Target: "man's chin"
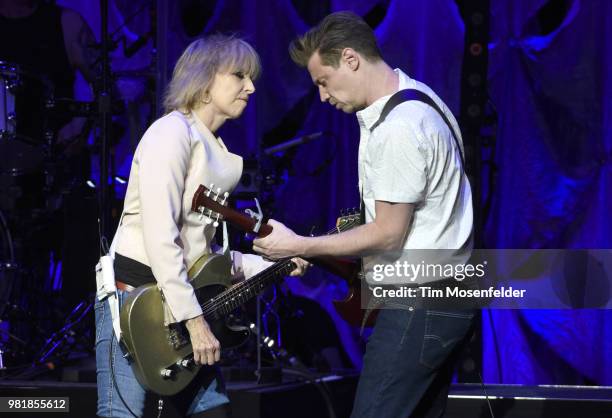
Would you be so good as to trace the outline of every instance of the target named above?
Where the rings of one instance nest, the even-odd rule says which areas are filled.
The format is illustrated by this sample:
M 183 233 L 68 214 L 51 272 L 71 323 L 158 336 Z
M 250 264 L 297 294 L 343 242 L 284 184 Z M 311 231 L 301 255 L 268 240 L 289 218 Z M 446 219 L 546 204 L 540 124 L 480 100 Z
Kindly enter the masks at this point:
M 333 106 L 336 108 L 336 109 L 348 114 L 354 113 L 355 111 L 354 107 L 350 105 L 346 104 L 337 104 Z

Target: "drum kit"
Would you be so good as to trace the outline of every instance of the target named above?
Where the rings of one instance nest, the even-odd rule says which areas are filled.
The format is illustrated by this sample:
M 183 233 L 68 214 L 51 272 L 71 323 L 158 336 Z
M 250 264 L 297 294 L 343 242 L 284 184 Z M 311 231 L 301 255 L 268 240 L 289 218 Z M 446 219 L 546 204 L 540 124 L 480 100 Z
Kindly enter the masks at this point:
M 27 302 L 22 303 L 25 296 L 33 287 L 42 292 L 49 275 L 49 248 L 53 252 L 49 231 L 57 230 L 58 211 L 61 207 L 63 197 L 75 185 L 63 174 L 64 157 L 56 143 L 55 134 L 58 126 L 79 115 L 88 104 L 67 99 L 54 100 L 53 87 L 46 77 L 16 64 L 0 61 L 0 370 L 2 362 L 2 348 L 11 352 L 11 344 L 21 339 L 5 327 L 9 321 L 12 329 L 15 322 L 29 322 L 32 314 Z

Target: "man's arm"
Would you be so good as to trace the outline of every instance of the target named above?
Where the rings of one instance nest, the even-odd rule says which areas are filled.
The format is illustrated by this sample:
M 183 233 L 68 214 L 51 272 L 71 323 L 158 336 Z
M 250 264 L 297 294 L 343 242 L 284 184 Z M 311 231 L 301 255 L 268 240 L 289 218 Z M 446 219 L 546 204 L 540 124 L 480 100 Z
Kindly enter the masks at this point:
M 96 80 L 96 66 L 100 64 L 98 62 L 99 52 L 96 48 L 96 41 L 91 29 L 82 16 L 73 10 L 62 8 L 62 28 L 64 36 L 64 45 L 71 67 L 78 70 L 94 92 Z M 84 117 L 75 117 L 68 123 L 61 128 L 58 133 L 58 142 L 65 147 L 63 151 L 68 156 L 80 153 L 83 146 L 85 146 L 88 134 L 91 126 L 87 127 L 87 119 Z
M 88 83 L 92 86 L 96 79 L 95 67 L 99 53 L 96 49 L 96 41 L 93 32 L 82 16 L 73 10 L 69 9 L 62 9 L 62 25 L 66 50 L 70 63 L 72 67 L 79 70 Z
M 274 259 L 286 257 L 300 256 L 307 258 L 326 255 L 337 256 L 357 257 L 379 252 L 398 250 L 402 248 L 410 229 L 415 204 L 403 203 L 393 203 L 381 201 L 375 201 L 376 218 L 372 222 L 338 234 L 316 237 L 306 237 L 297 235 L 282 224 L 273 220 L 269 222 L 273 228 L 273 232 L 267 237 L 254 240 L 253 249 L 267 257 Z

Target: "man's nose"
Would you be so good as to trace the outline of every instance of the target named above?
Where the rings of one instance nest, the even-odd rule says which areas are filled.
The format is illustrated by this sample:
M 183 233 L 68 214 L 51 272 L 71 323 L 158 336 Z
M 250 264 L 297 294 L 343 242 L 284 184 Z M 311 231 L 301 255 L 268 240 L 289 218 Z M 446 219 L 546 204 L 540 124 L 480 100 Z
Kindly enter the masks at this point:
M 325 88 L 321 86 L 319 86 L 319 91 L 321 102 L 326 102 L 330 97 Z

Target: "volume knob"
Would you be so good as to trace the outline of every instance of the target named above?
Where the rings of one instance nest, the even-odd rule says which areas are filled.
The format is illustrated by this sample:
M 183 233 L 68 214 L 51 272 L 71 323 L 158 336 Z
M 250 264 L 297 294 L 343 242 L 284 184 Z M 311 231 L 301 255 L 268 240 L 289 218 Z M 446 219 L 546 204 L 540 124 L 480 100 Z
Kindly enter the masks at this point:
M 184 368 L 189 368 L 194 364 L 194 360 L 191 358 L 187 358 L 189 359 L 184 359 L 180 362 L 180 366 Z

